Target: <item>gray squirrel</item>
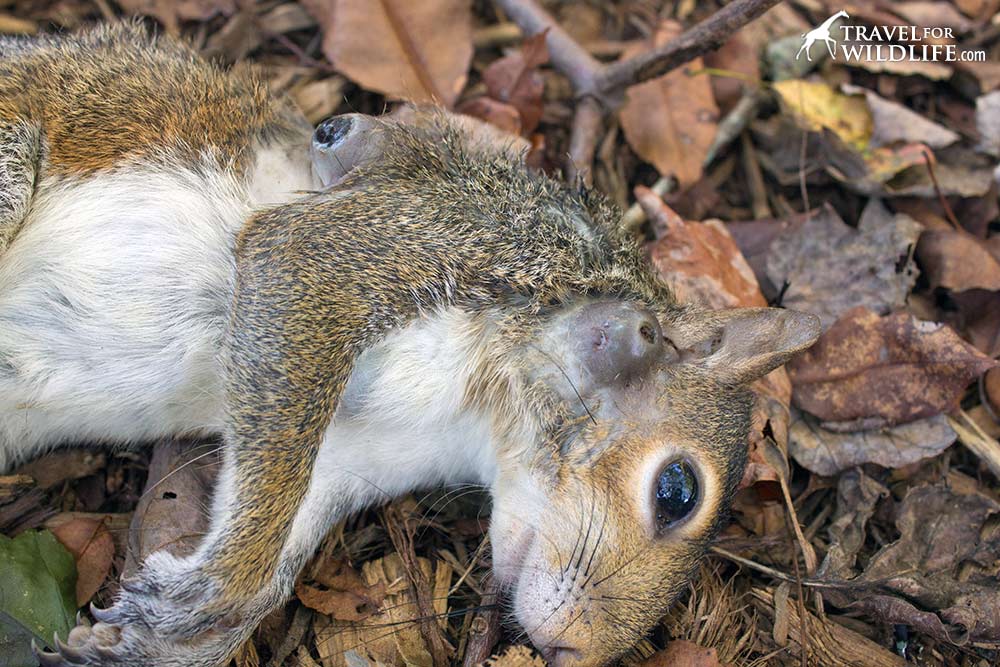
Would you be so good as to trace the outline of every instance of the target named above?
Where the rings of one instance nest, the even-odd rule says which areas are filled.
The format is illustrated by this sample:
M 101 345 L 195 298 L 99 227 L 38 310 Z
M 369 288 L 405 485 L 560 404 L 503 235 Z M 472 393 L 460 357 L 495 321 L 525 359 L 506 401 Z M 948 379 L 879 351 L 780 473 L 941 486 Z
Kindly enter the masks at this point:
M 189 47 L 127 23 L 72 35 L 0 41 L 0 471 L 66 443 L 128 447 L 175 435 L 221 435 L 225 449 L 208 535 L 189 558 L 155 552 L 114 601 L 40 656 L 44 665 L 213 666 L 222 663 L 290 592 L 295 577 L 332 524 L 352 512 L 408 491 L 463 481 L 482 483 L 491 492 L 493 568 L 530 640 L 553 665 L 605 665 L 633 645 L 666 612 L 719 528 L 744 469 L 751 400 L 745 385 L 784 363 L 819 334 L 816 318 L 778 308 L 705 311 L 679 304 L 655 276 L 603 197 L 526 170 L 514 151 L 495 146 L 440 112 L 419 112 L 411 123 L 353 115 L 335 117 L 314 131 L 290 102 L 274 96 L 250 69 L 223 70 L 200 59 Z

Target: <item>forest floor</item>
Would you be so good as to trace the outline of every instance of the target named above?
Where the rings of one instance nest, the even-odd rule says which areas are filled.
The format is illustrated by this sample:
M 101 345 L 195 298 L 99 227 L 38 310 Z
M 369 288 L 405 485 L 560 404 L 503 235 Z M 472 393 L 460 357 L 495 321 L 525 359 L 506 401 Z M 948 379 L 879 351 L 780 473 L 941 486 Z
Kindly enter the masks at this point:
M 435 103 L 488 122 L 525 141 L 531 166 L 591 182 L 625 210 L 625 222 L 646 242 L 651 263 L 683 299 L 715 307 L 779 305 L 819 314 L 824 334 L 811 350 L 758 384 L 749 468 L 731 518 L 686 595 L 623 663 L 627 665 L 1000 665 L 1000 287 L 1000 0 L 797 0 L 781 3 L 736 31 L 682 32 L 715 15 L 721 3 L 684 0 L 549 1 L 549 39 L 532 38 L 531 0 L 382 0 L 0 0 L 0 34 L 48 33 L 138 14 L 155 30 L 182 35 L 207 57 L 227 65 L 247 61 L 262 68 L 275 91 L 292 96 L 312 123 L 343 112 L 383 113 L 404 100 Z M 489 578 L 488 495 L 464 486 L 404 498 L 337 525 L 296 585 L 296 596 L 268 618 L 233 660 L 238 667 L 396 664 L 541 665 L 494 597 Z M 66 564 L 31 583 L 50 629 L 65 633 L 78 606 L 111 604 L 121 576 L 156 547 L 190 548 L 204 530 L 217 444 L 165 442 L 146 452 L 110 454 L 92 450 L 57 451 L 0 479 L 0 556 L 19 550 Z M 668 53 L 682 33 L 693 41 L 697 58 Z M 628 65 L 649 52 L 663 69 L 644 73 Z M 0 598 L 0 638 L 17 635 Z M 419 600 L 432 601 L 435 618 L 422 621 Z M 0 572 L 0 588 L 15 586 L 9 570 Z

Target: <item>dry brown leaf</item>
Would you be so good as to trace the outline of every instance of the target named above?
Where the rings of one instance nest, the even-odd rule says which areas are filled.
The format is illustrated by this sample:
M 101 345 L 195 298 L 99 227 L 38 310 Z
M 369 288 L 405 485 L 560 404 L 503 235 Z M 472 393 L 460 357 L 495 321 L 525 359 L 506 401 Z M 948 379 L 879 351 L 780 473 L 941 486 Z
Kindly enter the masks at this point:
M 432 656 L 422 636 L 418 619 L 422 617 L 408 581 L 407 571 L 398 553 L 391 553 L 383 558 L 366 562 L 362 566 L 361 577 L 368 587 L 385 586 L 385 597 L 375 614 L 362 622 L 337 621 L 321 617 L 315 628 L 317 650 L 325 667 L 347 667 L 353 663 L 346 661 L 345 652 L 354 651 L 364 660 L 378 664 L 432 664 Z M 433 562 L 419 557 L 416 562 L 424 577 L 433 582 L 433 613 L 439 615 L 441 628 L 447 623 L 448 600 L 447 596 L 453 572 L 450 566 L 442 561 Z
M 386 588 L 384 582 L 377 582 L 372 585 L 366 584 L 357 571 L 350 567 L 346 560 L 342 559 L 329 564 L 315 573 L 315 582 L 300 580 L 295 583 L 295 593 L 303 604 L 307 607 L 340 621 L 361 621 L 375 613 L 386 596 Z
M 638 667 L 722 667 L 715 648 L 709 648 L 684 640 L 675 640 L 670 642 L 665 649 L 656 653 L 640 663 Z
M 114 541 L 104 522 L 96 519 L 77 517 L 52 528 L 52 532 L 73 556 L 76 563 L 77 572 L 76 591 L 77 606 L 83 606 L 90 600 L 104 582 L 110 572 L 115 552 Z
M 714 97 L 720 110 L 727 113 L 742 97 L 747 86 L 757 85 L 760 79 L 759 50 L 761 45 L 751 41 L 749 35 L 742 30 L 736 32 L 722 47 L 705 55 L 705 65 L 725 73 L 712 77 L 711 81 Z M 730 72 L 743 76 L 742 77 L 726 74 Z
M 1000 261 L 990 250 L 982 240 L 961 229 L 933 229 L 924 231 L 921 235 L 917 247 L 917 255 L 927 275 L 932 287 L 944 287 L 957 291 L 963 291 L 971 289 L 1000 290 Z
M 773 241 L 767 263 L 768 276 L 775 286 L 788 285 L 781 301 L 786 307 L 810 312 L 819 316 L 824 327 L 829 327 L 842 313 L 857 306 L 864 306 L 882 314 L 902 306 L 917 277 L 917 271 L 910 255 L 920 232 L 920 225 L 904 214 L 890 215 L 879 200 L 872 200 L 866 207 L 856 230 L 846 225 L 829 205 L 791 234 L 781 236 Z
M 704 74 L 691 76 L 687 73 L 702 69 L 702 59 L 695 59 L 686 66 L 654 80 L 629 88 L 626 92 L 626 100 L 619 117 L 628 143 L 642 159 L 654 165 L 663 177 L 675 176 L 683 188 L 700 180 L 703 172 L 703 161 L 714 139 L 719 115 L 708 76 Z M 657 29 L 652 45 L 640 45 L 623 53 L 622 58 L 629 58 L 645 50 L 665 43 L 680 33 L 680 25 L 673 21 L 663 21 Z
M 958 134 L 936 123 L 896 102 L 885 99 L 872 91 L 855 85 L 843 85 L 842 90 L 851 95 L 864 95 L 872 118 L 872 129 L 868 144 L 872 147 L 886 146 L 897 143 L 922 143 L 934 148 L 943 148 L 954 143 L 961 138 Z
M 939 415 L 891 427 L 845 432 L 832 431 L 824 428 L 813 419 L 797 410 L 793 410 L 789 438 L 789 452 L 801 466 L 820 475 L 831 476 L 854 467 L 869 463 L 873 463 L 886 468 L 899 468 L 939 454 L 955 442 L 956 436 L 945 416 Z
M 154 446 L 146 487 L 133 515 L 129 533 L 129 543 L 123 576 L 131 576 L 150 553 L 164 549 L 178 557 L 193 553 L 208 530 L 208 515 L 204 509 L 210 506 L 211 493 L 218 468 L 218 446 L 213 444 L 197 444 L 171 439 L 158 441 Z
M 544 90 L 544 80 L 538 68 L 549 60 L 545 31 L 526 39 L 520 49 L 492 63 L 483 73 L 483 81 L 491 97 L 495 99 L 509 104 L 516 108 L 521 118 L 521 132 L 527 136 L 537 127 L 542 115 L 542 97 Z
M 847 470 L 839 477 L 837 485 L 837 503 L 836 510 L 828 530 L 830 537 L 830 545 L 826 555 L 816 574 L 818 578 L 853 578 L 858 553 L 866 541 L 866 523 L 874 513 L 877 503 L 890 495 L 888 488 L 866 474 L 859 468 Z
M 790 363 L 788 369 L 794 387 L 793 400 L 795 405 L 827 422 L 862 422 L 881 424 L 900 424 L 954 409 L 966 385 L 997 363 L 962 340 L 947 325 L 921 321 L 904 312 L 882 317 L 866 308 L 859 307 L 849 311 L 822 335 L 815 345 Z
M 522 134 L 522 117 L 517 108 L 507 103 L 485 96 L 480 96 L 462 102 L 455 110 L 459 113 L 478 118 L 491 124 L 510 134 L 517 135 Z
M 319 0 L 307 0 L 302 3 L 317 19 L 323 32 L 323 52 L 341 73 L 362 86 L 393 98 L 422 103 L 436 103 L 451 108 L 465 84 L 473 51 L 470 3 L 466 0 L 424 0 L 417 2 L 402 0 L 334 0 L 330 3 Z
M 32 477 L 41 489 L 46 490 L 64 482 L 80 479 L 91 475 L 105 468 L 107 462 L 105 453 L 84 449 L 71 449 L 49 453 L 44 457 L 26 464 L 18 468 L 17 472 Z
M 994 358 L 1000 355 L 1000 293 L 983 290 L 969 290 L 964 292 L 954 294 L 953 299 L 957 305 L 961 328 L 965 338 L 985 354 Z
M 128 13 L 153 17 L 160 21 L 170 34 L 179 34 L 180 21 L 205 21 L 219 14 L 228 16 L 234 13 L 236 9 L 235 0 L 116 0 L 118 4 Z

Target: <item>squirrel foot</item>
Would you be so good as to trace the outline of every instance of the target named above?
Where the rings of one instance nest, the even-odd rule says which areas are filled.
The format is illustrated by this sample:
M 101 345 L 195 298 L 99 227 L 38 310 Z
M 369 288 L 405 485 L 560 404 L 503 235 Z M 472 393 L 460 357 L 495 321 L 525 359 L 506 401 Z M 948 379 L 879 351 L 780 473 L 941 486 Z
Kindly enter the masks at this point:
M 78 614 L 77 625 L 64 642 L 54 639 L 55 652 L 46 652 L 34 647 L 35 655 L 44 667 L 126 666 L 131 667 L 214 667 L 224 661 L 252 630 L 253 625 L 245 623 L 242 607 L 222 598 L 218 585 L 197 568 L 190 567 L 185 559 L 178 559 L 164 552 L 151 555 L 138 578 L 123 582 L 122 590 L 113 606 L 104 610 L 91 606 L 91 613 L 97 622 L 92 624 Z

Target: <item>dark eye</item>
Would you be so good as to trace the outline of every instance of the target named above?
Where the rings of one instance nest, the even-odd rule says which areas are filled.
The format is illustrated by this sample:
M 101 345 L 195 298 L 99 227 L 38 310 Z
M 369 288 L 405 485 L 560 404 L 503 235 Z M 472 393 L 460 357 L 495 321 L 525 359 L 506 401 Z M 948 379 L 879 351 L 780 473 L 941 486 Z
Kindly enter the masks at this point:
M 698 481 L 696 476 L 688 463 L 681 461 L 674 461 L 663 468 L 656 483 L 655 493 L 656 531 L 663 531 L 672 524 L 686 517 L 697 504 L 699 492 Z

